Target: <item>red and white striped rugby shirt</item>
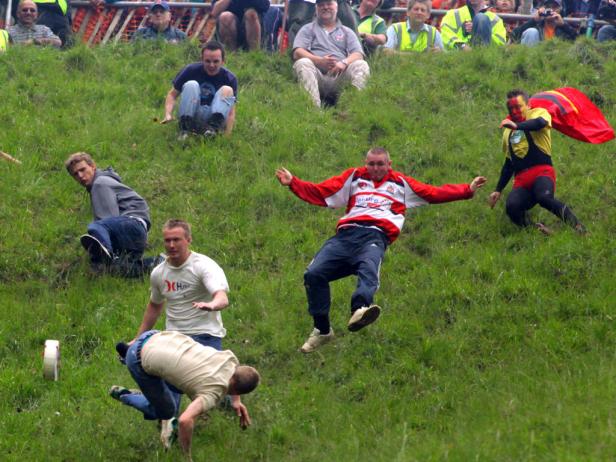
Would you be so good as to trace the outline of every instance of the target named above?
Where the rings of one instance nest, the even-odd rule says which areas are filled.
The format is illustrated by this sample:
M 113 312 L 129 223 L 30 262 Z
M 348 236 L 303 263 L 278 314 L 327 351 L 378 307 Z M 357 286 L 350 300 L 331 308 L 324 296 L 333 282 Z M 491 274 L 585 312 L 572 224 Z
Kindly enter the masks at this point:
M 371 181 L 366 167 L 346 169 L 341 175 L 330 178 L 318 184 L 307 182 L 293 176 L 290 186 L 291 191 L 304 201 L 315 205 L 338 209 L 346 205 L 346 214 L 338 221 L 337 228 L 355 225 L 376 227 L 385 233 L 391 243 L 400 235 L 405 218 L 404 214 L 407 208 L 413 208 L 429 204 L 441 203 L 471 198 L 473 194 L 468 184 L 448 184 L 437 187 L 420 182 L 411 177 L 390 169 L 380 182 Z

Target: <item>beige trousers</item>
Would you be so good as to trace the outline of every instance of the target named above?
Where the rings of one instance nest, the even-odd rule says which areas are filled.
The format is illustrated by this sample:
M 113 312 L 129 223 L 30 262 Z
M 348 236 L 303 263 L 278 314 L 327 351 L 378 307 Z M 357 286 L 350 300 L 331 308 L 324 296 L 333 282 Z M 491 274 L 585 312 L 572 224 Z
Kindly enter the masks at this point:
M 293 68 L 299 82 L 309 94 L 317 107 L 321 106 L 322 98 L 335 97 L 339 94 L 344 83 L 348 81 L 355 87 L 360 90 L 364 88 L 370 73 L 369 67 L 366 61 L 362 60 L 357 60 L 351 63 L 344 71 L 335 77 L 323 74 L 309 58 L 300 58 L 294 63 Z

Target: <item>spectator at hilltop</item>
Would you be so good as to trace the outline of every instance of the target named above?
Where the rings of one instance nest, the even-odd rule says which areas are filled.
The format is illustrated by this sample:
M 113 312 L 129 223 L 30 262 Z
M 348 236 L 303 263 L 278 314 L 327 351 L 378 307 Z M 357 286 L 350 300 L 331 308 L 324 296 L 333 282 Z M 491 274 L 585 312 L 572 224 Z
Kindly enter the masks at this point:
M 293 44 L 292 56 L 295 61 L 293 68 L 300 84 L 310 95 L 315 105 L 320 108 L 324 103 L 335 104 L 343 84 L 349 81 L 355 87 L 360 90 L 364 88 L 370 73 L 369 65 L 364 59 L 364 53 L 360 42 L 354 31 L 343 25 L 337 17 L 337 4 L 335 0 L 316 0 L 316 8 L 317 16 L 312 22 L 302 27 L 298 33 Z
M 38 9 L 36 4 L 31 0 L 22 0 L 17 7 L 17 20 L 16 24 L 8 28 L 8 32 L 13 43 L 19 45 L 32 45 L 61 47 L 62 43 L 59 37 L 54 34 L 50 28 L 44 25 L 36 24 L 38 16 Z
M 468 0 L 467 4 L 460 8 L 448 11 L 441 22 L 441 32 L 444 43 L 445 49 L 460 49 L 467 50 L 478 45 L 488 46 L 493 45 L 501 46 L 505 44 L 507 39 L 505 26 L 502 20 L 494 13 L 488 10 L 485 0 Z
M 133 41 L 140 40 L 153 40 L 162 39 L 170 43 L 177 43 L 186 40 L 187 36 L 184 32 L 171 25 L 171 15 L 170 8 L 167 2 L 163 0 L 157 0 L 150 8 L 148 14 L 148 25 L 137 30 L 132 39 Z
M 382 0 L 362 0 L 360 4 L 353 9 L 358 24 L 357 28 L 366 54 L 371 54 L 377 50 L 379 46 L 385 45 L 386 40 L 386 35 L 387 27 L 384 19 L 377 15 L 376 11 L 382 3 Z
M 511 34 L 511 38 L 513 42 L 518 42 L 528 46 L 533 46 L 542 41 L 550 40 L 556 37 L 562 39 L 571 40 L 575 40 L 578 30 L 565 22 L 561 16 L 561 4 L 562 0 L 546 0 L 544 4 L 536 10 L 532 19 L 514 29 Z
M 293 44 L 298 31 L 305 25 L 314 20 L 316 7 L 314 1 L 304 0 L 287 0 L 289 3 L 287 24 L 288 38 L 289 44 Z M 343 25 L 357 32 L 357 24 L 356 17 L 349 3 L 345 0 L 337 0 L 337 17 Z
M 260 49 L 263 26 L 263 18 L 270 6 L 269 0 L 217 0 L 214 4 L 212 9 L 211 16 L 217 19 L 217 37 L 229 51 L 234 51 L 239 48 L 245 48 L 249 50 L 256 50 Z
M 72 44 L 71 15 L 70 4 L 68 0 L 34 0 L 38 8 L 38 17 L 37 24 L 46 26 L 50 28 L 54 34 L 60 38 L 62 46 L 66 47 Z
M 439 51 L 443 50 L 443 44 L 440 32 L 433 26 L 426 24 L 430 17 L 431 9 L 431 0 L 410 0 L 407 9 L 407 18 L 405 22 L 401 22 L 390 25 L 387 31 L 387 42 L 385 46 L 385 51 L 390 52 L 408 52 Z
M 597 36 L 597 40 L 600 42 L 604 42 L 610 40 L 616 40 L 616 0 L 604 0 L 599 7 L 598 14 L 599 18 L 608 21 L 610 24 L 602 26 L 599 30 Z

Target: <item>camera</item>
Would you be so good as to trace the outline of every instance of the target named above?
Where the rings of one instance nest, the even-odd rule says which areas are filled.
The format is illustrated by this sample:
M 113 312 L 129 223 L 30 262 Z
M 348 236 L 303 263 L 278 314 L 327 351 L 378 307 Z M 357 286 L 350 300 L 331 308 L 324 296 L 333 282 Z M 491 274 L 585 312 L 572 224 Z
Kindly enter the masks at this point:
M 547 9 L 540 13 L 539 12 L 539 16 L 542 17 L 548 17 L 552 16 L 553 12 L 553 10 L 551 9 Z

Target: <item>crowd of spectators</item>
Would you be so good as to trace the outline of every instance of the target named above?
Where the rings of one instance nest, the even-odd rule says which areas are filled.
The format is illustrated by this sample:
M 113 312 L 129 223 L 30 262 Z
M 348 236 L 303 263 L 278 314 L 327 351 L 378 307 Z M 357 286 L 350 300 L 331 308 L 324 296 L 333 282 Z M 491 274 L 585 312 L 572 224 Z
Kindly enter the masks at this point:
M 573 40 L 581 34 L 594 35 L 601 42 L 616 39 L 616 0 L 360 0 L 337 0 L 337 18 L 341 24 L 357 33 L 366 56 L 380 49 L 394 52 L 461 49 L 466 51 L 477 45 L 503 45 L 507 43 L 519 43 L 530 46 L 554 38 Z M 283 22 L 281 9 L 270 5 L 270 0 L 214 0 L 210 18 L 216 22 L 216 38 L 224 44 L 227 50 L 245 49 L 254 50 L 264 47 L 268 37 L 273 43 Z M 0 51 L 6 50 L 10 44 L 59 46 L 66 47 L 72 45 L 70 5 L 67 0 L 28 0 L 13 4 L 12 19 L 0 32 Z M 157 0 L 147 14 L 145 25 L 130 34 L 132 40 L 162 39 L 174 43 L 186 40 L 186 33 L 172 25 L 172 10 L 165 0 Z M 294 49 L 294 41 L 299 30 L 315 18 L 316 3 L 308 0 L 288 0 L 286 26 L 289 48 Z M 499 14 L 526 14 L 529 18 L 503 22 Z M 115 3 L 116 0 L 89 0 L 93 7 Z M 430 17 L 434 9 L 449 10 L 442 18 Z M 391 7 L 407 8 L 406 16 L 390 12 Z M 0 17 L 5 18 L 7 0 L 0 0 Z M 588 18 L 587 22 L 568 23 L 565 18 Z M 609 23 L 593 29 L 595 19 L 602 19 Z M 273 49 L 271 42 L 267 49 Z

